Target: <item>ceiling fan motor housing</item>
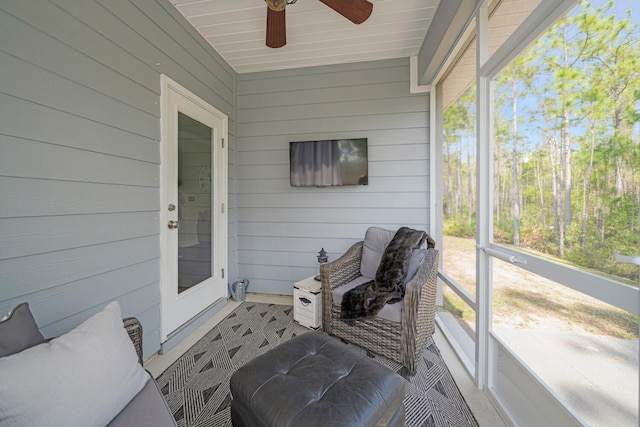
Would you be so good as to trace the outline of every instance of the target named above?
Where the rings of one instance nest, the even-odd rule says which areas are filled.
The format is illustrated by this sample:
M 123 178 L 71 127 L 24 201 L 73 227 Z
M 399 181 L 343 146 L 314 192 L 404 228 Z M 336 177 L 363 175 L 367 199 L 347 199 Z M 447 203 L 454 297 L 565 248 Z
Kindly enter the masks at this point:
M 270 9 L 277 12 L 282 11 L 285 9 L 286 5 L 295 3 L 298 0 L 265 0 L 269 8 Z

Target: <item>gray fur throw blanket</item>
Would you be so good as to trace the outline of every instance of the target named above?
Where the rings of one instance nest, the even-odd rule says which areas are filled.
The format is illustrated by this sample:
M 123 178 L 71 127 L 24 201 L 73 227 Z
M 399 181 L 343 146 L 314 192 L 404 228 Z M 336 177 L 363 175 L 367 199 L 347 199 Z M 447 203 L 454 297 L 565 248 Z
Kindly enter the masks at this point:
M 434 247 L 435 243 L 426 232 L 412 229 L 407 227 L 402 227 L 396 233 L 384 252 L 374 280 L 362 284 L 346 292 L 341 300 L 341 319 L 352 319 L 375 316 L 385 305 L 401 301 L 405 294 L 404 282 L 413 250 L 421 247 L 426 239 L 428 247 Z

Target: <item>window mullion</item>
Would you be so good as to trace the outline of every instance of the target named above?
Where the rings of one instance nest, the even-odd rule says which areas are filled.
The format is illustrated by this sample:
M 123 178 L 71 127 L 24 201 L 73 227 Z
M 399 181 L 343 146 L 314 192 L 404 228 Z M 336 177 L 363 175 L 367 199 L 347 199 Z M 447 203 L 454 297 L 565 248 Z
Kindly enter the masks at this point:
M 491 169 L 490 126 L 491 108 L 488 77 L 480 75 L 479 71 L 488 58 L 488 1 L 484 3 L 478 10 L 476 18 L 477 31 L 476 42 L 476 79 L 477 124 L 476 140 L 477 172 L 476 178 L 477 192 L 477 201 L 476 244 L 481 247 L 489 243 L 491 232 L 491 214 L 492 210 L 491 195 Z M 487 384 L 489 360 L 488 354 L 489 342 L 488 334 L 491 322 L 491 299 L 490 278 L 491 274 L 489 257 L 481 250 L 477 248 L 476 253 L 476 358 L 475 363 L 476 383 L 479 388 L 484 388 Z

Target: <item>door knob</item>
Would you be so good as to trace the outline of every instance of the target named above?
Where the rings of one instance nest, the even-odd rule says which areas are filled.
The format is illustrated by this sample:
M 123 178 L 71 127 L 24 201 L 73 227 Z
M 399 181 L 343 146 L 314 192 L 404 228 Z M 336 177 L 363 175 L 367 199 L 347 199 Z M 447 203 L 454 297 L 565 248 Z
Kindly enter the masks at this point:
M 177 229 L 179 225 L 178 222 L 179 221 L 174 221 L 172 220 L 168 222 L 168 228 L 171 229 Z

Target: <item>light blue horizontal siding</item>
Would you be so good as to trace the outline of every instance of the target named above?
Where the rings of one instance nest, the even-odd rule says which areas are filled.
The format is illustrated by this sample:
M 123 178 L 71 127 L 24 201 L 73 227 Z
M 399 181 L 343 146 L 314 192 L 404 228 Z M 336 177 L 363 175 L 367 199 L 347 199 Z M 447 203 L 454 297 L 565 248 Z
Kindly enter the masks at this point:
M 95 122 L 79 116 L 58 110 L 55 105 L 51 106 L 44 105 L 0 93 L 0 116 L 2 120 L 2 135 L 10 136 L 58 145 L 119 156 L 127 158 L 160 163 L 160 157 L 157 138 L 150 137 L 131 133 L 108 124 Z M 6 77 L 2 76 L 11 80 L 12 76 Z
M 293 283 L 316 273 L 318 251 L 324 246 L 331 260 L 337 258 L 352 244 L 362 239 L 367 228 L 373 224 L 394 229 L 404 225 L 427 230 L 429 214 L 429 153 L 428 94 L 409 94 L 409 59 L 392 60 L 247 74 L 238 77 L 237 195 L 238 217 L 238 263 L 240 275 L 251 280 L 249 291 L 291 295 Z M 368 137 L 369 151 L 369 186 L 325 188 L 294 188 L 289 185 L 289 142 L 304 140 Z
M 125 316 L 136 316 L 144 323 L 144 352 L 147 358 L 159 349 L 160 309 L 160 109 L 160 75 L 164 73 L 229 116 L 229 174 L 236 174 L 236 74 L 167 0 L 102 0 L 92 1 L 56 0 L 48 1 L 13 1 L 0 3 L 0 266 L 0 314 L 23 301 L 29 301 L 37 321 L 48 337 L 66 332 L 111 301 L 119 300 Z M 232 280 L 237 276 L 236 197 L 230 194 L 229 260 Z M 229 181 L 230 193 L 238 186 L 232 176 Z

